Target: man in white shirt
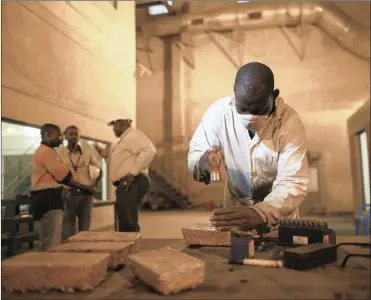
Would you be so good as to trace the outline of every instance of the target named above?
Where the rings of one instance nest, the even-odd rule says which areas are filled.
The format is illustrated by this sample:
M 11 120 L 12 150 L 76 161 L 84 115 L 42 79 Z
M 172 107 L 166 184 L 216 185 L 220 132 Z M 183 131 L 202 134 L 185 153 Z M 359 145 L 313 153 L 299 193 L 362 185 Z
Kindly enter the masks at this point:
M 308 180 L 308 169 L 306 155 L 305 134 L 304 127 L 297 113 L 279 97 L 279 90 L 274 90 L 274 75 L 270 68 L 256 61 L 242 66 L 237 73 L 234 88 L 234 95 L 223 98 L 211 105 L 204 115 L 190 143 L 190 149 L 188 157 L 189 170 L 193 175 L 194 179 L 206 184 L 210 183 L 209 149 L 220 149 L 222 159 L 227 175 L 223 208 L 215 209 L 210 219 L 213 225 L 222 230 L 230 230 L 235 227 L 243 230 L 273 225 L 281 218 L 294 218 L 298 216 L 298 208 L 306 195 Z
M 80 135 L 80 130 L 75 126 L 72 125 L 67 127 L 64 133 L 66 139 L 68 143 L 66 147 L 57 148 L 57 152 L 64 165 L 70 170 L 75 181 L 88 186 L 96 185 L 99 181 L 101 176 L 94 182 L 90 176 L 89 170 L 90 164 L 100 169 L 101 169 L 101 162 L 96 158 L 91 149 L 79 145 Z M 79 189 L 69 187 L 65 185 L 64 190 L 65 210 L 63 222 L 63 240 L 64 240 L 77 233 L 76 220 L 77 218 L 78 231 L 89 231 L 91 223 L 91 214 L 93 206 L 93 196 L 85 193 Z
M 107 124 L 113 127 L 114 135 L 120 140 L 114 146 L 110 158 L 110 178 L 112 182 L 116 187 L 116 195 L 115 210 L 118 221 L 118 231 L 123 232 L 139 232 L 140 228 L 138 222 L 138 213 L 144 197 L 148 193 L 149 187 L 148 169 L 155 155 L 156 151 L 155 147 L 145 134 L 138 130 L 131 127 L 132 120 L 127 117 L 119 117 Z M 108 150 L 95 145 L 98 152 L 103 157 L 108 157 Z

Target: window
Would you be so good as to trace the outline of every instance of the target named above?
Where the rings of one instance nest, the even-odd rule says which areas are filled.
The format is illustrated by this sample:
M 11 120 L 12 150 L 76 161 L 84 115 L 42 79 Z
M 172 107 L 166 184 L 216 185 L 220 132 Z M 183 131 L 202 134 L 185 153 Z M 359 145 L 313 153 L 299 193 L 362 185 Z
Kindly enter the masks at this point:
M 370 204 L 370 177 L 368 148 L 367 135 L 366 131 L 362 131 L 359 135 L 360 150 L 361 160 L 362 175 L 363 183 L 363 187 L 364 203 L 366 204 Z
M 163 4 L 152 5 L 148 7 L 148 14 L 152 16 L 166 14 L 170 13 L 169 12 L 169 10 L 167 6 L 172 6 L 172 1 L 166 1 L 167 3 L 167 5 Z
M 1 193 L 2 199 L 13 199 L 19 194 L 29 194 L 31 187 L 31 169 L 32 157 L 34 153 L 39 146 L 41 141 L 40 133 L 40 129 L 32 126 L 17 124 L 2 120 L 2 161 L 1 168 L 2 178 Z M 105 201 L 108 197 L 108 182 L 107 165 L 105 160 L 101 158 L 95 149 L 92 145 L 96 141 L 84 138 L 80 138 L 81 147 L 91 147 L 94 155 L 101 160 L 103 172 L 102 179 L 97 189 L 96 198 Z M 102 147 L 106 147 L 106 144 L 99 142 Z
M 28 194 L 31 187 L 31 169 L 32 155 L 39 146 L 41 141 L 40 130 L 34 127 L 23 125 L 15 124 L 8 122 L 2 121 L 2 183 L 2 189 L 1 193 L 2 199 L 14 199 L 19 194 L 23 193 Z

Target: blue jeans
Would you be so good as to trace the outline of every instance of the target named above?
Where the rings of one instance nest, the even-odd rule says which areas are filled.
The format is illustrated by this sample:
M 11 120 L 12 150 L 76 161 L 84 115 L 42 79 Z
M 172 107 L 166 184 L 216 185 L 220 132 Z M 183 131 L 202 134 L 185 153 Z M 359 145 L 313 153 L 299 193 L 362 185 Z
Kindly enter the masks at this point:
M 63 195 L 65 203 L 65 207 L 62 230 L 62 239 L 63 241 L 74 235 L 80 231 L 89 231 L 91 222 L 91 214 L 93 206 L 93 197 L 82 192 L 78 192 L 77 190 L 73 189 L 65 189 Z

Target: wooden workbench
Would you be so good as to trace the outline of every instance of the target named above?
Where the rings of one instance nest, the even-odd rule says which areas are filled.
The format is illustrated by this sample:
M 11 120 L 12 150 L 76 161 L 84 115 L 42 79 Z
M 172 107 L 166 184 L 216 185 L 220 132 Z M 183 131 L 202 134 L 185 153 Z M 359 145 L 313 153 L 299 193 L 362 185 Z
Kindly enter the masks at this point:
M 141 243 L 141 250 L 153 249 L 167 246 L 182 250 L 186 253 L 206 261 L 206 279 L 204 285 L 192 291 L 186 291 L 177 295 L 164 297 L 158 294 L 134 278 L 129 266 L 118 272 L 111 273 L 105 281 L 93 291 L 76 293 L 61 293 L 53 292 L 45 294 L 34 293 L 22 294 L 2 293 L 3 299 L 25 300 L 36 299 L 40 300 L 49 299 L 57 300 L 98 299 L 235 299 L 370 299 L 370 260 L 366 258 L 351 258 L 346 269 L 339 269 L 336 264 L 309 271 L 301 272 L 292 270 L 230 265 L 227 262 L 229 255 L 229 248 L 220 248 L 204 247 L 192 249 L 186 247 L 183 240 L 155 240 L 143 239 Z M 267 257 L 270 253 L 257 253 L 256 257 Z M 338 259 L 342 259 L 343 253 Z

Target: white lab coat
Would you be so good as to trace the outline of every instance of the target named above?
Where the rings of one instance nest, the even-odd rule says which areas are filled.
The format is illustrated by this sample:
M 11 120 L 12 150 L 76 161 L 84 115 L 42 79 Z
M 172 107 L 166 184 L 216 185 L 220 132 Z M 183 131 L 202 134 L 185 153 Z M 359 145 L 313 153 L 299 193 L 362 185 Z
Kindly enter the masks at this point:
M 276 110 L 266 123 L 255 135 L 252 140 L 236 115 L 233 95 L 223 98 L 211 105 L 204 115 L 190 142 L 190 150 L 188 156 L 188 167 L 195 180 L 199 181 L 199 160 L 203 153 L 211 146 L 221 146 L 223 161 L 227 175 L 224 199 L 224 208 L 236 205 L 249 205 L 253 199 L 254 203 L 253 209 L 270 225 L 274 225 L 282 218 L 298 218 L 298 207 L 306 196 L 308 180 L 308 167 L 306 155 L 306 141 L 304 127 L 297 113 L 280 98 L 276 99 Z

